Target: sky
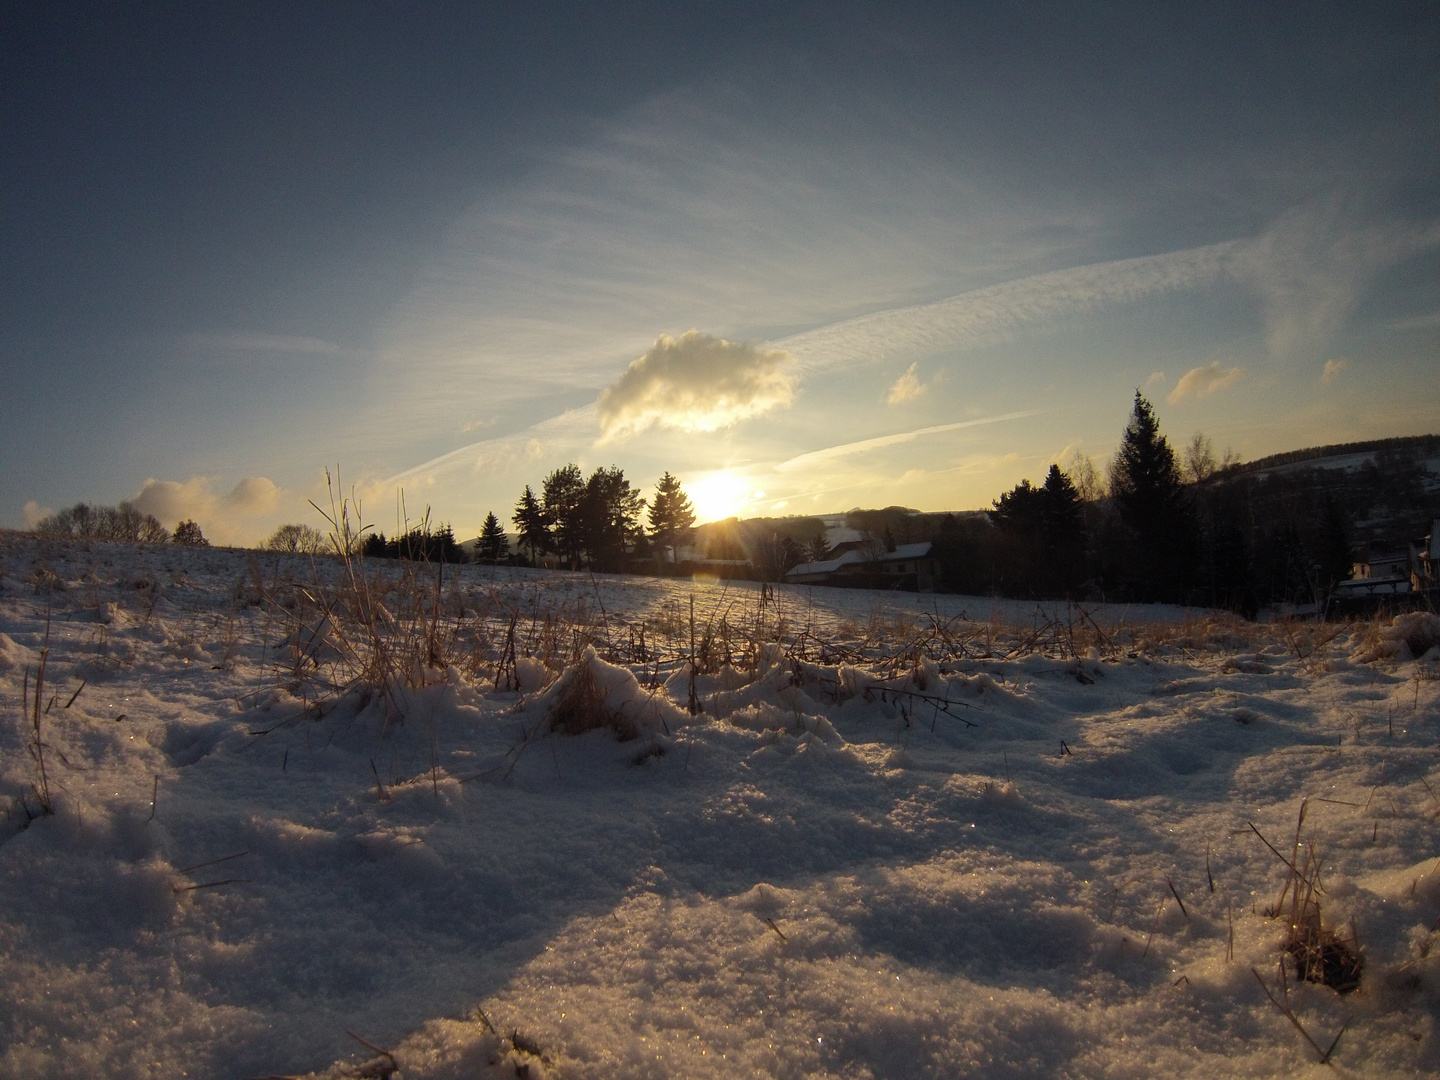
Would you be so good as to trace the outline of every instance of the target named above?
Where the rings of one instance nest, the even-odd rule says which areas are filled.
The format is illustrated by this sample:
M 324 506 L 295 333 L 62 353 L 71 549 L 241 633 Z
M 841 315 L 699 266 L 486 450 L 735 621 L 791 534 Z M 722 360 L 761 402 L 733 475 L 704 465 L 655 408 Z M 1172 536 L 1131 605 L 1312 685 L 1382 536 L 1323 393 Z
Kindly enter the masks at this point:
M 388 532 L 429 512 L 467 538 L 561 465 L 618 466 L 647 494 L 665 470 L 679 477 L 704 518 L 839 512 L 860 505 L 969 510 L 1079 454 L 1108 461 L 1140 389 L 1177 447 L 1198 431 L 1244 458 L 1324 443 L 1440 431 L 1440 15 L 1434 4 L 544 4 L 10 4 L 0 9 L 0 525 L 19 528 L 72 503 L 134 501 L 169 524 L 191 517 L 217 542 L 253 543 L 287 520 L 324 525 L 311 503 L 354 497 L 364 521 Z

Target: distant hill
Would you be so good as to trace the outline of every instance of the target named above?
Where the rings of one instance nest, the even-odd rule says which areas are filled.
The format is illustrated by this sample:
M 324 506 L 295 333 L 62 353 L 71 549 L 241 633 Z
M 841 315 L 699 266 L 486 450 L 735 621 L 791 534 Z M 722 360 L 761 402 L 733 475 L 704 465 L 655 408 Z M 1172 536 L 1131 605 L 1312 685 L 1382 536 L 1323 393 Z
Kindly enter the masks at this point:
M 1251 475 L 1283 467 L 1303 464 L 1315 468 L 1350 469 L 1358 468 L 1367 460 L 1373 461 L 1376 454 L 1384 452 L 1410 452 L 1423 459 L 1440 459 L 1440 433 L 1326 445 L 1275 454 L 1233 466 L 1225 471 L 1224 476 Z

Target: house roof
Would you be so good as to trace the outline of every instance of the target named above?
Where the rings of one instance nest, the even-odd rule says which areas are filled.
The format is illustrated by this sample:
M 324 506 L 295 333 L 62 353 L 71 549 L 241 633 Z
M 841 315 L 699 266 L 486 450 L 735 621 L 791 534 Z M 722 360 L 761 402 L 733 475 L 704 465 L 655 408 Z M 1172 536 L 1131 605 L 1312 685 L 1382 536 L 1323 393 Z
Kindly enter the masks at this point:
M 928 541 L 926 542 L 898 545 L 894 551 L 886 552 L 874 561 L 899 561 L 925 558 L 929 556 L 932 545 Z
M 865 561 L 860 553 L 854 550 L 848 550 L 836 558 L 815 562 L 809 562 L 797 565 L 786 572 L 786 576 L 799 576 L 834 573 L 843 565 L 858 563 Z
M 841 567 L 921 559 L 928 557 L 931 549 L 931 542 L 899 545 L 893 552 L 881 552 L 875 559 L 867 559 L 863 550 L 849 549 L 835 558 L 822 561 L 799 564 L 786 572 L 786 577 L 796 577 L 837 573 Z

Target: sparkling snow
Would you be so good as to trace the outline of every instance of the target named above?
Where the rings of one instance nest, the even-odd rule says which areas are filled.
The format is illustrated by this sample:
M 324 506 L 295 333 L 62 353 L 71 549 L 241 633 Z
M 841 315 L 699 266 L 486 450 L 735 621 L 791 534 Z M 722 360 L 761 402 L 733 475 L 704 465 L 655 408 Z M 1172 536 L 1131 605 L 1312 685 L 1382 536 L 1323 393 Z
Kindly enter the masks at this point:
M 359 615 L 343 605 L 320 618 L 309 599 L 338 596 L 338 563 L 245 552 L 41 541 L 25 533 L 0 536 L 0 1047 L 0 1075 L 12 1077 L 247 1077 L 307 1073 L 406 1077 L 886 1077 L 1437 1076 L 1440 930 L 1440 619 L 1349 626 L 1251 625 L 1201 612 L 778 587 L 771 602 L 756 586 L 447 567 L 436 621 L 445 654 L 419 658 L 390 692 L 328 689 Z M 1357 992 L 1280 979 L 1284 920 L 1267 916 L 1289 873 L 1254 830 L 1290 858 L 1303 801 L 1302 841 L 1320 854 L 1323 920 L 1365 956 Z M 580 685 L 620 729 L 549 733 L 546 715 Z M 1342 1030 L 1328 1065 L 1266 995 L 1256 971 L 1323 1051 Z M 690 677 L 692 601 L 697 649 L 708 635 L 712 670 Z M 371 624 L 405 631 L 404 611 L 375 608 Z M 38 743 L 33 724 L 34 683 L 46 648 Z M 515 662 L 497 668 L 511 631 Z

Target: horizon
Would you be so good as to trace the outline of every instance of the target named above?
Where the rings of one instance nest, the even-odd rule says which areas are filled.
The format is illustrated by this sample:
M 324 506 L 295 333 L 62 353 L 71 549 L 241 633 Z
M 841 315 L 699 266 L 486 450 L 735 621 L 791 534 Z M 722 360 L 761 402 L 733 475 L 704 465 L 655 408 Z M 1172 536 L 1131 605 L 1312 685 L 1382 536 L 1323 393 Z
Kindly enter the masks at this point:
M 1440 86 L 1440 13 L 1428 4 L 1258 12 L 1248 5 L 1083 7 L 1012 3 L 986 12 L 900 4 L 794 5 L 770 10 L 430 5 L 422 11 L 10 6 L 4 14 L 3 298 L 0 302 L 0 528 L 20 528 L 74 504 L 131 501 L 169 526 L 191 518 L 218 544 L 253 544 L 287 521 L 320 525 L 328 470 L 386 534 L 400 497 L 470 538 L 492 510 L 508 528 L 520 491 L 570 461 L 586 472 L 615 463 L 647 498 L 664 470 L 678 476 L 702 520 L 843 514 L 846 505 L 967 513 L 1080 453 L 1104 471 L 1140 390 L 1178 452 L 1197 431 L 1248 460 L 1301 448 L 1440 431 L 1440 157 L 1432 106 Z

